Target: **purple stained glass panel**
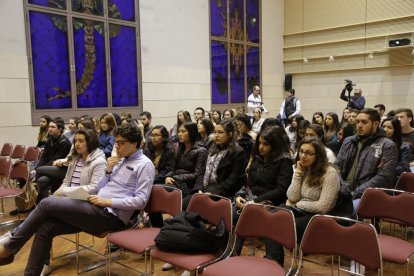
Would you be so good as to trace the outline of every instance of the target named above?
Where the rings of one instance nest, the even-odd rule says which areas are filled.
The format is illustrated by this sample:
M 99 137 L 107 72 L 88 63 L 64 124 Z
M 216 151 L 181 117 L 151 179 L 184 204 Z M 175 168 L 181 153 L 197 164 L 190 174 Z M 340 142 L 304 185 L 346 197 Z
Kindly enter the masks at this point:
M 71 98 L 70 75 L 68 44 L 67 21 L 65 16 L 50 15 L 42 12 L 30 11 L 29 13 L 32 56 L 35 105 L 35 109 L 49 109 L 72 108 Z
M 260 18 L 259 9 L 259 0 L 246 0 L 246 24 L 247 36 L 247 40 L 255 43 L 259 43 L 259 22 Z
M 211 36 L 214 36 L 221 37 L 225 36 L 225 27 L 227 23 L 227 0 L 210 0 L 210 12 L 211 32 Z
M 110 13 L 107 15 L 111 18 L 121 19 L 131 21 L 135 21 L 135 5 L 134 0 L 107 0 L 108 2 L 108 12 Z
M 78 0 L 72 0 L 72 11 L 73 11 L 86 14 L 90 14 L 94 15 L 103 16 L 103 0 L 94 0 L 90 1 Z M 88 3 L 90 2 L 91 4 Z
M 112 101 L 114 107 L 138 106 L 138 90 L 137 67 L 136 40 L 136 35 L 135 28 L 131 27 L 109 24 L 110 34 L 110 47 L 111 65 Z
M 80 108 L 103 107 L 108 107 L 106 68 L 105 51 L 103 31 L 103 23 L 90 20 L 74 19 L 73 24 L 74 42 L 76 73 L 76 87 L 78 106 Z
M 245 93 L 244 70 L 244 45 L 231 43 L 230 46 L 230 81 L 231 99 L 231 103 L 245 103 Z
M 260 52 L 258 47 L 250 47 L 247 52 L 247 78 L 248 94 L 250 94 L 254 85 L 260 85 Z
M 211 72 L 212 96 L 212 104 L 228 104 L 228 83 L 227 70 L 228 66 L 227 57 L 226 43 L 217 41 L 211 41 Z
M 244 7 L 243 9 L 244 3 L 243 5 L 244 0 L 229 0 L 230 23 L 229 30 L 230 38 L 231 39 L 243 41 L 244 39 Z

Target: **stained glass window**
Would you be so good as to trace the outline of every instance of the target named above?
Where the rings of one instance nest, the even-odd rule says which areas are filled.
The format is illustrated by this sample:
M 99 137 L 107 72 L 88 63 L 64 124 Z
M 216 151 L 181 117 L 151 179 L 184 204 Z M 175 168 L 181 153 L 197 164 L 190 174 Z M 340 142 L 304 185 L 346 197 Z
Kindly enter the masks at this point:
M 71 116 L 87 114 L 96 115 L 102 115 L 103 109 L 110 113 L 112 108 L 121 109 L 127 112 L 140 112 L 140 97 L 139 34 L 137 7 L 138 0 L 28 0 L 25 4 L 25 12 L 29 20 L 26 27 L 29 38 L 29 58 L 33 111 L 32 122 L 38 122 L 38 118 L 49 111 L 66 119 Z
M 210 0 L 210 8 L 211 70 L 212 104 L 244 104 L 254 85 L 260 85 L 261 81 L 260 74 L 260 0 Z

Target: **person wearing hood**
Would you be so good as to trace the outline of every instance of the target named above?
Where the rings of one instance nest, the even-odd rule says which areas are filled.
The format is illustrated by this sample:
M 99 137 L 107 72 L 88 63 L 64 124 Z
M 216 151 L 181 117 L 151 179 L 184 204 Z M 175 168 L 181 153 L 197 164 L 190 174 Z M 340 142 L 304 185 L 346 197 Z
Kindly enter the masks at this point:
M 385 136 L 385 134 L 380 127 L 380 117 L 378 113 L 375 109 L 366 108 L 359 111 L 356 120 L 356 134 L 345 139 L 338 154 L 334 164 L 339 168 L 341 181 L 345 181 L 347 187 L 353 198 L 354 212 L 357 210 L 361 196 L 366 189 L 370 187 L 389 188 L 394 187 L 395 181 L 395 172 L 398 161 L 398 149 L 394 142 Z

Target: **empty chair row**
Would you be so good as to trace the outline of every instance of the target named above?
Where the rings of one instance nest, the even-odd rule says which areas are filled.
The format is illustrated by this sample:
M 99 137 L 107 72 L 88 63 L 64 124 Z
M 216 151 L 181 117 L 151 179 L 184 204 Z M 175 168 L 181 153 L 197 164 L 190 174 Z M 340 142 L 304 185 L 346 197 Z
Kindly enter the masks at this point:
M 10 143 L 4 143 L 0 154 L 1 157 L 8 157 L 12 159 L 21 159 L 21 160 L 37 162 L 40 158 L 42 151 L 42 149 L 37 147 L 29 146 L 26 151 L 26 147 L 23 145 L 16 145 L 15 147 Z

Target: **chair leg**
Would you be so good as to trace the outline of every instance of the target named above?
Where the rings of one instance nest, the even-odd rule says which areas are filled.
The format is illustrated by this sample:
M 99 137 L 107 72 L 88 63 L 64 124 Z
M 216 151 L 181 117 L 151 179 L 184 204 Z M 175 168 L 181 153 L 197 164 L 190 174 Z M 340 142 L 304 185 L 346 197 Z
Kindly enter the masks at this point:
M 107 275 L 109 275 L 110 276 L 111 272 L 111 267 L 110 269 L 111 263 L 111 254 L 110 243 L 107 238 L 107 247 L 108 251 L 107 256 Z
M 79 274 L 79 233 L 76 233 L 76 270 L 78 276 Z

